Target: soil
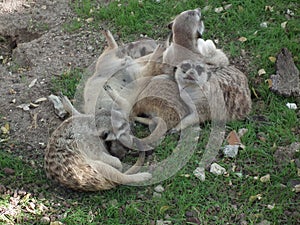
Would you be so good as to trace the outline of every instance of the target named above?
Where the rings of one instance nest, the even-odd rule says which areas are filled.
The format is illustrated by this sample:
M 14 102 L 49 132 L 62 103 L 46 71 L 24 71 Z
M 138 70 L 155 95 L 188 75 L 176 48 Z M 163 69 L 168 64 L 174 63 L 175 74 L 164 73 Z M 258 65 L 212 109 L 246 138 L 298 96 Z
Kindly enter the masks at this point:
M 0 104 L 0 125 L 9 124 L 10 139 L 17 143 L 21 143 L 23 147 L 22 154 L 26 154 L 29 148 L 31 157 L 33 152 L 36 152 L 36 158 L 40 158 L 46 145 L 49 135 L 61 121 L 54 113 L 53 105 L 49 100 L 37 103 L 38 107 L 30 107 L 30 110 L 26 111 L 17 107 L 22 104 L 34 103 L 38 98 L 47 97 L 52 93 L 51 89 L 52 87 L 51 80 L 66 71 L 73 68 L 87 68 L 101 54 L 104 43 L 100 33 L 97 31 L 91 31 L 87 29 L 81 29 L 73 33 L 66 32 L 64 28 L 66 23 L 75 17 L 69 5 L 68 1 L 52 1 L 44 0 L 36 1 L 19 0 L 15 1 L 0 1 Z M 30 87 L 31 82 L 34 86 Z

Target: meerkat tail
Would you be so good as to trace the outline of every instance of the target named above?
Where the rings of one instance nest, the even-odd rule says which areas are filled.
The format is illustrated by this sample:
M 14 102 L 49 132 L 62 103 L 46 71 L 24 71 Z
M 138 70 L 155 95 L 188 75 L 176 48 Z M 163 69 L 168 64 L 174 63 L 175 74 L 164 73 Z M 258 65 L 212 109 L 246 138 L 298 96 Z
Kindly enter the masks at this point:
M 82 114 L 78 111 L 77 111 L 68 98 L 68 97 L 61 94 L 60 93 L 60 97 L 65 110 L 71 115 L 79 115 Z
M 118 45 L 115 40 L 113 36 L 109 30 L 103 30 L 102 32 L 106 39 L 108 46 L 108 48 L 113 49 L 118 48 Z
M 142 124 L 145 125 L 149 126 L 151 124 L 152 120 L 150 118 L 138 117 L 134 117 L 133 119 L 134 121 Z
M 144 163 L 145 159 L 145 152 L 143 151 L 141 151 L 140 150 L 138 159 L 135 164 L 126 171 L 125 174 L 130 175 L 128 174 L 133 174 L 138 173 L 141 168 L 141 167 Z

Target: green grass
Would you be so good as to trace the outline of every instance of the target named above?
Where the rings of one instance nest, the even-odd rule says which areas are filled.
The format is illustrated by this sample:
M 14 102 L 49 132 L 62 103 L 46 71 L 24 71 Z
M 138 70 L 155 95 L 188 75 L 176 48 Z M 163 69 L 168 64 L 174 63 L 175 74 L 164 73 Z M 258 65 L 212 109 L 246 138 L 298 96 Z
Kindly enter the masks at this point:
M 70 69 L 62 74 L 62 75 L 58 77 L 54 77 L 52 80 L 52 91 L 55 93 L 61 92 L 65 95 L 70 98 L 73 98 L 75 94 L 77 86 L 81 79 L 83 75 L 83 70 L 78 68 L 73 68 L 75 69 Z
M 166 39 L 168 32 L 167 25 L 175 15 L 184 10 L 207 6 L 203 2 L 207 2 L 212 8 L 204 12 L 206 31 L 204 38 L 217 39 L 230 58 L 240 62 L 249 78 L 250 86 L 257 93 L 257 97 L 253 95 L 253 110 L 248 120 L 227 123 L 227 132 L 245 127 L 249 130 L 241 140 L 246 147 L 235 159 L 219 158 L 217 162 L 228 170 L 229 176 L 216 176 L 208 173 L 204 182 L 199 181 L 192 173 L 200 160 L 209 136 L 209 125 L 203 130 L 202 137 L 197 149 L 187 165 L 174 176 L 160 183 L 165 189 L 160 198 L 153 198 L 153 189 L 155 185 L 141 187 L 121 186 L 113 190 L 96 193 L 84 193 L 68 192 L 62 188 L 45 189 L 43 185 L 46 180 L 43 172 L 32 172 L 32 168 L 9 155 L 1 155 L 1 166 L 14 168 L 17 174 L 10 179 L 15 182 L 20 176 L 20 186 L 33 182 L 41 182 L 39 191 L 49 197 L 49 201 L 62 204 L 53 209 L 63 212 L 67 217 L 58 220 L 66 224 L 151 224 L 160 219 L 172 221 L 172 224 L 187 224 L 187 213 L 197 218 L 201 224 L 240 224 L 244 221 L 248 224 L 256 224 L 266 219 L 273 224 L 299 224 L 300 212 L 299 195 L 294 192 L 289 184 L 291 180 L 299 180 L 296 166 L 294 162 L 278 165 L 274 156 L 277 146 L 286 146 L 300 139 L 299 111 L 290 110 L 284 105 L 288 102 L 296 102 L 300 105 L 299 99 L 281 97 L 271 92 L 265 82 L 275 71 L 274 63 L 269 60 L 270 56 L 276 56 L 282 47 L 286 47 L 292 52 L 296 66 L 300 67 L 299 57 L 300 47 L 299 33 L 300 29 L 299 12 L 299 1 L 262 0 L 230 1 L 232 8 L 216 14 L 213 9 L 222 5 L 223 1 L 219 0 L 208 1 L 180 1 L 162 0 L 158 3 L 154 1 L 113 1 L 105 7 L 95 0 L 75 0 L 71 5 L 79 17 L 64 26 L 66 31 L 74 32 L 81 27 L 96 28 L 100 25 L 110 29 L 114 34 L 118 34 L 123 42 L 137 40 L 141 34 L 154 38 Z M 53 82 L 55 92 L 61 91 L 71 99 L 74 95 L 77 83 L 82 75 L 80 68 L 65 73 Z M 174 141 L 170 137 L 157 151 L 157 158 L 162 159 L 174 148 Z M 271 174 L 270 182 L 263 183 L 254 178 Z M 296 15 L 287 21 L 285 14 L 288 8 Z M 261 193 L 261 200 L 249 201 L 250 197 Z M 6 196 L 1 196 L 0 204 L 7 204 L 9 200 Z M 266 71 L 266 75 L 258 76 L 257 71 L 263 67 Z M 260 23 L 268 21 L 268 28 L 260 28 Z M 67 193 L 63 199 L 49 196 Z M 31 217 L 29 224 L 41 217 L 40 213 L 35 217 Z M 286 29 L 281 28 L 280 23 L 288 21 Z M 9 182 L 0 171 L 1 181 Z M 242 43 L 238 39 L 245 36 L 248 40 Z M 265 6 L 272 6 L 274 11 L 265 10 Z M 266 140 L 261 140 L 257 137 L 259 133 L 264 136 Z M 95 18 L 91 24 L 85 21 L 89 18 Z M 264 121 L 254 119 L 258 114 Z M 274 209 L 269 209 L 268 205 L 275 205 Z M 55 185 L 49 182 L 50 188 Z M 241 56 L 243 50 L 247 53 Z M 235 173 L 242 173 L 241 177 Z M 233 164 L 236 168 L 232 171 Z M 62 203 L 67 203 L 67 207 Z

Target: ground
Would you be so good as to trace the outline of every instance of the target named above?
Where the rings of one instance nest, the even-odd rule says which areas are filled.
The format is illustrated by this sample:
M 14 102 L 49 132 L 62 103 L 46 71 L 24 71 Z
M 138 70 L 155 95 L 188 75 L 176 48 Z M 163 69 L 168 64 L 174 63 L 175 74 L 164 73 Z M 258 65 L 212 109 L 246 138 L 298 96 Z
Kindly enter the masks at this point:
M 0 0 L 0 166 L 0 224 L 38 224 L 59 221 L 66 224 L 103 224 L 158 224 L 162 221 L 180 224 L 269 224 L 299 224 L 299 195 L 292 188 L 299 183 L 300 163 L 298 149 L 292 144 L 299 140 L 299 110 L 288 110 L 285 105 L 288 101 L 300 104 L 299 98 L 283 98 L 270 92 L 267 85 L 268 74 L 274 73 L 274 62 L 268 56 L 275 57 L 282 47 L 288 47 L 294 56 L 297 66 L 299 66 L 299 39 L 296 35 L 299 30 L 299 4 L 291 0 L 287 3 L 262 1 L 253 5 L 252 1 L 234 2 L 231 10 L 216 14 L 213 9 L 221 4 L 228 5 L 222 1 L 212 1 L 211 12 L 206 14 L 207 33 L 211 39 L 218 39 L 220 46 L 224 45 L 232 64 L 248 75 L 254 104 L 252 115 L 245 121 L 228 124 L 227 131 L 247 128 L 248 132 L 241 141 L 247 146 L 239 155 L 237 159 L 219 158 L 218 162 L 229 171 L 228 176 L 215 176 L 208 174 L 205 182 L 201 182 L 191 174 L 197 166 L 206 143 L 199 143 L 199 148 L 186 167 L 171 178 L 161 183 L 166 190 L 161 193 L 154 192 L 154 186 L 140 187 L 120 187 L 111 191 L 96 193 L 78 193 L 59 186 L 46 179 L 43 169 L 43 157 L 48 137 L 62 120 L 55 115 L 52 103 L 47 100 L 35 103 L 39 99 L 64 90 L 58 90 L 53 83 L 63 76 L 73 76 L 71 71 L 82 71 L 93 63 L 101 53 L 105 45 L 104 40 L 99 31 L 101 25 L 106 25 L 113 29 L 116 39 L 120 34 L 118 29 L 122 28 L 124 42 L 128 39 L 135 40 L 149 31 L 155 37 L 166 38 L 168 34 L 162 28 L 171 17 L 188 7 L 198 7 L 198 1 L 182 1 L 183 7 L 180 2 L 156 1 L 112 1 L 58 1 Z M 102 23 L 89 27 L 87 22 L 91 15 L 101 17 L 91 12 L 89 2 L 103 3 L 114 2 L 113 6 L 101 11 Z M 284 33 L 279 25 L 288 19 L 287 27 Z M 266 182 L 260 182 L 260 178 L 268 174 L 272 177 Z M 258 25 L 266 20 L 270 29 L 264 29 Z M 221 22 L 228 17 L 232 25 L 227 27 Z M 17 106 L 31 103 L 29 110 L 25 110 Z M 171 151 L 174 145 L 171 141 L 164 147 Z M 266 74 L 257 75 L 257 71 L 264 67 Z M 130 12 L 128 18 L 125 9 L 120 6 L 124 3 Z M 73 6 L 82 2 L 86 2 L 81 9 Z M 159 4 L 171 4 L 160 9 Z M 287 14 L 287 9 L 291 10 L 295 15 Z M 83 21 L 86 26 L 76 26 Z M 157 16 L 158 8 L 163 16 Z M 210 133 L 203 130 L 204 137 Z M 147 8 L 149 15 L 143 14 Z

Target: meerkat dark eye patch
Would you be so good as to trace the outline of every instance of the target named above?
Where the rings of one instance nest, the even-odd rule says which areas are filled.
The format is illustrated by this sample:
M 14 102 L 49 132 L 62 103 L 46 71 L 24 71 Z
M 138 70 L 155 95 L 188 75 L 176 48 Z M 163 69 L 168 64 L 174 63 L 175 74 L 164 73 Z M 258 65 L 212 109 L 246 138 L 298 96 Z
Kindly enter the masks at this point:
M 189 63 L 183 63 L 181 66 L 181 68 L 184 73 L 188 71 L 191 67 L 191 64 Z
M 197 65 L 196 68 L 195 68 L 199 76 L 200 74 L 201 76 L 202 72 L 204 72 L 204 69 L 201 65 Z

